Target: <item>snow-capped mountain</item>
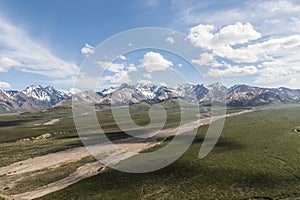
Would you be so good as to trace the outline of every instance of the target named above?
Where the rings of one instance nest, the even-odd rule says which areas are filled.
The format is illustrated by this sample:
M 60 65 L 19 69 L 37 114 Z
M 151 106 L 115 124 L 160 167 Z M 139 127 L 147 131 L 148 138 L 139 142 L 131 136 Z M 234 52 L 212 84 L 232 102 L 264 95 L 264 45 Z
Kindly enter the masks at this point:
M 0 90 L 0 109 L 4 111 L 18 111 L 36 109 L 42 109 L 51 107 L 58 103 L 66 100 L 71 98 L 71 93 L 60 90 L 56 90 L 55 88 L 51 86 L 43 87 L 39 85 L 33 85 L 26 88 L 22 91 L 8 91 Z
M 204 86 L 203 84 L 199 85 L 200 84 L 195 85 L 191 84 L 182 84 L 184 85 L 179 85 L 174 88 L 176 90 L 179 97 L 184 97 L 184 99 L 192 101 L 197 101 L 201 102 L 209 100 L 209 89 Z
M 50 106 L 51 105 L 55 105 L 55 104 L 60 102 L 61 101 L 69 98 L 70 97 L 70 93 L 67 92 L 62 90 L 57 90 L 52 86 L 43 87 L 39 85 L 35 85 L 37 86 L 32 86 L 28 87 L 24 90 L 21 92 L 24 94 L 28 97 L 35 99 L 42 102 L 48 102 Z
M 131 104 L 138 103 L 142 102 L 155 103 L 163 101 L 167 99 L 170 99 L 178 96 L 177 93 L 173 89 L 162 86 L 146 84 L 141 84 L 133 85 L 123 84 L 120 86 L 115 88 L 105 89 L 100 93 L 104 96 L 103 97 L 105 102 L 109 102 L 115 105 Z
M 249 106 L 265 104 L 273 103 L 278 102 L 278 103 L 283 102 L 283 103 L 292 102 L 297 102 L 297 104 L 300 100 L 300 90 L 294 90 L 287 88 L 263 88 L 246 85 L 235 85 L 233 86 L 227 90 L 227 97 L 226 102 L 231 105 L 238 106 Z
M 213 99 L 214 101 L 225 102 L 229 105 L 236 106 L 252 106 L 277 102 L 280 103 L 287 103 L 289 102 L 300 103 L 300 91 L 282 87 L 278 88 L 263 88 L 246 85 L 235 85 L 229 88 L 227 88 L 219 82 L 211 85 L 196 84 L 198 85 L 188 84 L 184 84 L 171 88 L 159 85 L 143 84 L 130 85 L 128 84 L 123 84 L 118 87 L 111 87 L 98 92 L 88 91 L 81 92 L 74 95 L 67 91 L 58 90 L 51 86 L 43 87 L 39 85 L 28 87 L 22 91 L 0 90 L 0 112 L 15 111 L 21 111 L 35 109 L 42 109 L 51 107 L 63 101 L 71 100 L 72 95 L 74 100 L 87 103 L 106 104 L 120 105 L 129 104 L 133 104 L 143 102 L 151 103 L 156 103 L 175 98 L 179 98 L 188 101 L 196 101 L 202 104 L 208 103 Z

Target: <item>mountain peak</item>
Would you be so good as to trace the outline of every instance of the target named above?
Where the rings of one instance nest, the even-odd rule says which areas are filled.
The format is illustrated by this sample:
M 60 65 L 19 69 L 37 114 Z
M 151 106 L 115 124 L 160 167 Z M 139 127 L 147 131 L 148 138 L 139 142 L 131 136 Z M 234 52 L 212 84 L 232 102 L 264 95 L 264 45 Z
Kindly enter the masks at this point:
M 98 103 L 104 102 L 105 103 L 116 102 L 120 105 L 123 105 L 127 103 L 139 103 L 141 102 L 156 103 L 174 98 L 179 98 L 184 99 L 187 101 L 196 101 L 201 104 L 209 102 L 212 98 L 216 101 L 225 102 L 230 105 L 237 106 L 250 106 L 273 103 L 274 102 L 287 102 L 300 103 L 300 91 L 282 87 L 278 88 L 263 88 L 242 84 L 232 86 L 228 90 L 222 83 L 216 83 L 206 86 L 202 84 L 186 84 L 178 85 L 174 88 L 170 87 L 142 83 L 134 85 L 124 84 L 117 87 L 112 87 L 105 89 L 100 92 L 96 93 Z M 32 85 L 21 91 L 0 91 L 0 107 L 3 107 L 7 110 L 24 110 L 48 108 L 62 101 L 68 100 L 72 94 L 68 91 L 58 90 L 51 86 L 44 87 L 40 85 Z M 89 102 L 88 96 L 95 95 L 83 91 L 81 98 L 83 102 Z
M 219 82 L 216 83 L 214 83 L 207 86 L 207 88 L 212 89 L 222 90 L 226 90 L 228 88 L 221 83 Z

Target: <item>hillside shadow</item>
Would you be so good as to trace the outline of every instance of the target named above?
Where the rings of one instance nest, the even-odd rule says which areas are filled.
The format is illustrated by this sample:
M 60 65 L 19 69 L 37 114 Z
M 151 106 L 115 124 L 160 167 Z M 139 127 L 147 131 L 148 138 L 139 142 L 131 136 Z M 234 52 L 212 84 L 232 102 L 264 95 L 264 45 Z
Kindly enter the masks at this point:
M 105 172 L 98 175 L 82 181 L 77 184 L 71 186 L 62 191 L 58 191 L 57 193 L 68 193 L 80 196 L 80 193 L 100 194 L 104 194 L 113 190 L 121 196 L 126 196 L 129 191 L 134 191 L 144 185 L 148 185 L 151 189 L 151 184 L 164 188 L 168 188 L 170 191 L 175 189 L 184 192 L 190 192 L 191 188 L 193 190 L 203 191 L 207 188 L 221 187 L 227 190 L 227 195 L 236 195 L 234 189 L 238 189 L 260 191 L 256 193 L 263 198 L 267 198 L 272 199 L 277 197 L 270 194 L 270 190 L 277 191 L 283 189 L 287 189 L 291 187 L 300 187 L 300 181 L 290 176 L 284 176 L 269 172 L 255 171 L 257 172 L 251 172 L 238 169 L 234 165 L 232 168 L 228 168 L 221 166 L 211 168 L 200 161 L 195 164 L 182 162 L 178 161 L 167 167 L 157 171 L 143 174 L 135 174 L 122 172 L 111 169 L 106 170 Z M 257 196 L 252 197 L 244 193 L 240 199 L 245 199 L 259 197 Z M 190 188 L 185 186 L 185 182 L 194 187 Z M 111 199 L 119 199 L 116 197 L 111 197 Z
M 19 126 L 25 124 L 25 123 L 33 121 L 32 119 L 21 119 L 23 120 L 19 119 L 21 120 L 6 121 L 0 121 L 0 127 L 4 127 L 15 126 Z
M 96 145 L 101 145 L 106 143 L 108 138 L 112 143 L 117 145 L 120 144 L 129 143 L 133 144 L 157 141 L 166 141 L 161 145 L 159 145 L 147 150 L 147 152 L 151 152 L 152 150 L 156 150 L 160 148 L 173 140 L 175 136 L 170 136 L 166 138 L 162 137 L 158 137 L 154 136 L 155 137 L 145 139 L 141 138 L 134 138 L 125 132 L 121 131 L 117 131 L 115 132 L 105 133 L 105 136 L 103 135 L 98 136 L 94 134 L 83 134 L 84 139 L 84 143 L 89 146 Z M 241 150 L 247 146 L 237 142 L 228 138 L 219 137 L 212 153 L 222 153 L 225 151 Z M 200 145 L 206 140 L 208 142 L 212 142 L 216 139 L 212 138 L 205 138 L 201 136 L 197 135 L 196 136 L 193 141 L 193 144 Z M 184 135 L 177 135 L 176 140 L 178 143 L 185 142 L 190 140 L 190 136 Z M 60 139 L 71 139 L 80 138 L 76 133 L 71 135 L 66 135 L 56 136 Z

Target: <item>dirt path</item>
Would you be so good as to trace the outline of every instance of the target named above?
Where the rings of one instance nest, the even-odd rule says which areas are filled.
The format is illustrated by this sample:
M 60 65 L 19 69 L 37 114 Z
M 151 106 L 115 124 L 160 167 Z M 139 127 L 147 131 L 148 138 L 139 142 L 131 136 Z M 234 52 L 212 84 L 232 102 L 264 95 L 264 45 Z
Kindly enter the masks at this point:
M 43 123 L 43 125 L 53 125 L 61 120 L 63 118 L 56 118 L 58 119 L 53 119 L 47 122 Z
M 0 168 L 0 176 L 6 174 L 11 176 L 28 172 L 32 172 L 47 168 L 54 168 L 66 163 L 75 161 L 90 155 L 88 151 L 83 147 L 79 147 L 59 152 L 37 157 L 14 163 L 8 166 Z M 58 190 L 60 190 L 81 180 L 95 175 L 99 173 L 99 169 L 105 167 L 99 162 L 92 162 L 84 165 L 80 167 L 73 173 L 67 177 L 61 180 L 41 187 L 29 192 L 12 196 L 18 199 L 31 199 L 43 196 Z M 126 151 L 115 151 L 113 145 L 109 144 L 100 145 L 102 147 L 97 146 L 97 151 L 102 155 L 114 155 L 112 156 L 107 156 L 105 163 L 107 162 L 112 164 L 116 164 L 121 161 L 136 154 L 141 151 L 161 143 L 154 140 L 141 138 L 128 138 L 113 142 Z M 208 124 L 221 118 L 235 116 L 250 112 L 254 110 L 247 110 L 236 113 L 208 118 L 200 119 L 196 121 L 185 124 L 179 129 L 177 128 L 172 128 L 160 131 L 159 136 L 162 137 L 167 137 L 176 134 L 180 134 L 184 132 L 191 131 L 202 125 Z
M 66 163 L 76 161 L 81 159 L 90 155 L 88 151 L 83 147 L 76 147 L 78 148 L 67 149 L 69 150 L 62 151 L 32 158 L 22 161 L 16 162 L 7 166 L 3 167 L 0 168 L 0 176 L 5 175 L 14 175 L 37 171 L 40 170 L 47 168 L 56 168 L 54 167 L 59 166 L 63 163 Z
M 67 177 L 63 179 L 58 181 L 41 187 L 36 189 L 36 190 L 17 195 L 11 196 L 18 199 L 32 199 L 40 197 L 45 195 L 62 189 L 79 181 L 85 178 L 87 178 L 93 176 L 97 174 L 105 168 L 99 161 L 95 162 L 94 162 L 86 164 L 78 168 L 75 172 L 71 174 Z

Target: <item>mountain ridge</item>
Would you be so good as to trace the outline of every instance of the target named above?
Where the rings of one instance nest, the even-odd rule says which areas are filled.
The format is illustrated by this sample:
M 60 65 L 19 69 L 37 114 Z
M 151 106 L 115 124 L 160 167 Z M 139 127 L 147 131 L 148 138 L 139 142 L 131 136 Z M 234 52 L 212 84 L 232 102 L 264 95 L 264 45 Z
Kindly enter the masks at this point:
M 111 87 L 98 92 L 88 91 L 84 91 L 76 94 L 66 91 L 56 89 L 52 86 L 31 85 L 21 91 L 11 90 L 0 90 L 0 111 L 4 112 L 25 111 L 37 109 L 46 109 L 64 101 L 68 101 L 75 97 L 80 101 L 89 103 L 122 105 L 127 104 L 133 104 L 142 102 L 146 102 L 151 104 L 175 98 L 180 98 L 189 101 L 196 101 L 200 104 L 209 103 L 212 99 L 215 101 L 224 102 L 231 106 L 253 106 L 274 103 L 300 103 L 300 89 L 292 89 L 284 87 L 274 88 L 257 87 L 255 86 L 240 84 L 235 85 L 229 88 L 220 83 L 215 83 L 210 85 L 198 84 L 184 84 L 173 87 L 169 87 L 152 84 L 134 84 L 136 85 L 123 84 L 117 87 Z

